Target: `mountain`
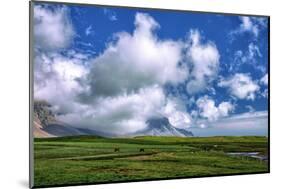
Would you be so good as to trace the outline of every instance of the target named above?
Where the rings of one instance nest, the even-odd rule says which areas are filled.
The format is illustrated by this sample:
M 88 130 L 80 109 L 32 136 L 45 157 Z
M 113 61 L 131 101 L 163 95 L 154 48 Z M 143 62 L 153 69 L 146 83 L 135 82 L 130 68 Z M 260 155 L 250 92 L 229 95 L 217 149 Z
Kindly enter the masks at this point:
M 143 130 L 137 132 L 131 135 L 138 136 L 171 136 L 188 137 L 193 136 L 193 133 L 184 129 L 182 129 L 176 128 L 171 125 L 169 121 L 166 117 L 161 117 L 163 118 L 154 118 L 147 120 L 147 123 L 148 127 Z
M 82 135 L 95 135 L 104 136 L 107 134 L 88 129 L 76 128 L 71 126 L 56 119 L 54 114 L 51 110 L 51 105 L 45 101 L 34 101 L 34 112 L 33 129 L 33 133 L 34 137 L 38 138 L 53 137 L 69 136 Z
M 51 106 L 48 102 L 35 100 L 34 103 L 34 109 L 33 132 L 34 138 L 55 137 L 67 136 L 84 135 L 91 135 L 107 137 L 119 137 L 109 133 L 106 133 L 90 129 L 81 128 L 77 128 L 62 122 L 56 119 L 55 114 L 51 111 Z M 133 133 L 125 136 L 127 137 L 142 136 L 146 135 L 153 136 L 181 136 L 179 137 L 193 136 L 192 132 L 182 129 L 176 128 L 172 126 L 167 118 L 163 117 L 164 118 L 157 118 L 149 119 L 147 122 L 148 127 L 143 130 Z

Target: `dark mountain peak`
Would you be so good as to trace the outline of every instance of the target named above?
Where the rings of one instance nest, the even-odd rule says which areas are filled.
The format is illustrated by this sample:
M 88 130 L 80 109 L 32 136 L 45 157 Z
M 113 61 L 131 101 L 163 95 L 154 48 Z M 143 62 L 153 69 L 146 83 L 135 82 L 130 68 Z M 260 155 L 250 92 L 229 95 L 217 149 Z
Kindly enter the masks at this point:
M 146 122 L 148 126 L 148 127 L 153 128 L 158 128 L 160 129 L 164 127 L 168 127 L 172 126 L 169 121 L 168 118 L 164 117 L 160 117 L 162 118 L 152 118 L 146 121 Z
M 43 127 L 45 127 L 51 122 L 52 122 L 56 121 L 54 113 L 50 110 L 51 106 L 48 102 L 40 100 L 35 100 L 34 103 L 34 113 L 35 119 L 38 119 Z
M 159 117 L 157 118 L 152 118 L 147 120 L 146 122 L 148 126 L 144 130 L 134 133 L 135 137 L 137 135 L 164 136 L 181 136 L 183 137 L 188 136 L 193 136 L 192 132 L 188 131 L 184 129 L 180 129 L 175 127 L 171 125 L 167 117 Z

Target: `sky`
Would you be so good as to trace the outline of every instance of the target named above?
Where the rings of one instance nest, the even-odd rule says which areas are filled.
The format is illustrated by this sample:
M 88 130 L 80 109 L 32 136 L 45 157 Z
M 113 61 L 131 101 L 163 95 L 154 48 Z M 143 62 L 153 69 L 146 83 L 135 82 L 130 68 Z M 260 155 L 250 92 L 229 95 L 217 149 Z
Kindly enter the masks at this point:
M 124 135 L 147 128 L 147 119 L 167 117 L 172 126 L 192 131 L 196 136 L 235 135 L 267 135 L 268 125 L 268 21 L 266 17 L 229 15 L 165 10 L 140 9 L 113 7 L 34 3 L 33 33 L 34 47 L 34 99 L 47 101 L 52 105 L 52 109 L 56 114 L 58 119 L 73 126 Z

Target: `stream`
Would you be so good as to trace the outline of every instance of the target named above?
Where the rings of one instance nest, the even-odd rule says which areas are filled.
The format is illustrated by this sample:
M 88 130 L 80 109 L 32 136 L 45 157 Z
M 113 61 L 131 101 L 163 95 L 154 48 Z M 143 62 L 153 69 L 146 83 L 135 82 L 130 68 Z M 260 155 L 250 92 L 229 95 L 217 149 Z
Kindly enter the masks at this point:
M 225 154 L 228 154 L 226 155 L 233 156 L 242 156 L 249 157 L 257 159 L 264 161 L 268 161 L 268 156 L 266 155 L 261 154 L 258 152 L 229 152 Z

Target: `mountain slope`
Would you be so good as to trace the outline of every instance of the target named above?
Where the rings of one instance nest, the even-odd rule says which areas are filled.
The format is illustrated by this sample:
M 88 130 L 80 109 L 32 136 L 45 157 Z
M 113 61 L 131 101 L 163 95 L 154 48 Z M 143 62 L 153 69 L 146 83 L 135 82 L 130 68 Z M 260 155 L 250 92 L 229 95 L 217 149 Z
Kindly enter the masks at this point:
M 92 130 L 86 129 L 81 129 L 70 126 L 62 122 L 58 121 L 55 117 L 55 116 L 51 110 L 51 105 L 48 103 L 44 101 L 34 101 L 34 112 L 33 129 L 33 133 L 34 137 L 42 138 L 49 137 L 71 136 L 76 135 L 96 135 L 96 132 Z
M 36 117 L 35 116 L 33 123 L 33 133 L 34 137 L 41 138 L 46 138 L 53 137 L 55 136 L 45 131 L 44 130 L 44 129 L 40 120 Z
M 164 118 L 156 118 L 150 119 L 147 121 L 148 127 L 143 130 L 137 132 L 131 135 L 138 136 L 173 136 L 188 137 L 193 136 L 192 132 L 182 129 L 176 128 L 171 125 L 169 121 L 166 117 L 162 117 Z

